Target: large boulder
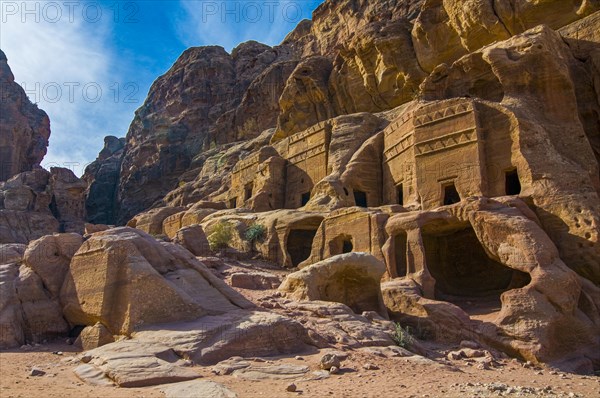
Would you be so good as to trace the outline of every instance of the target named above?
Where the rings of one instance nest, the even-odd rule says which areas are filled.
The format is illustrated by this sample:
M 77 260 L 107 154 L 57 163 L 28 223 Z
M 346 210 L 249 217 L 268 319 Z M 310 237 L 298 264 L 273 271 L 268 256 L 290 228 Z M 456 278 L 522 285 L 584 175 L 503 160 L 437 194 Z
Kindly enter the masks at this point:
M 1 347 L 12 347 L 27 343 L 38 343 L 67 334 L 69 327 L 63 318 L 62 309 L 58 296 L 72 256 L 82 243 L 82 236 L 75 234 L 57 234 L 43 237 L 27 246 L 18 244 L 0 245 L 0 268 L 0 326 L 3 332 L 0 341 Z
M 281 285 L 279 290 L 296 300 L 317 300 L 339 302 L 347 305 L 359 314 L 365 311 L 375 311 L 384 316 L 388 316 L 384 306 L 380 288 L 380 281 L 386 269 L 384 264 L 372 255 L 365 253 L 348 253 L 326 259 L 287 276 Z
M 45 287 L 53 298 L 58 297 L 70 264 L 72 258 L 83 243 L 83 237 L 75 233 L 60 234 L 48 235 L 30 243 L 27 248 L 24 255 L 24 264 L 35 272 L 41 279 Z
M 159 208 L 155 208 L 139 214 L 132 218 L 127 224 L 130 227 L 135 228 L 155 236 L 164 234 L 163 223 L 168 217 L 186 210 L 182 207 L 161 207 Z
M 7 348 L 21 345 L 24 341 L 22 322 L 22 314 L 20 305 L 15 286 L 15 282 L 18 276 L 19 270 L 19 266 L 26 248 L 26 246 L 21 244 L 0 244 L 0 331 L 0 348 Z
M 474 339 L 474 334 L 470 327 L 471 319 L 461 308 L 451 303 L 424 298 L 418 286 L 411 280 L 396 280 L 382 283 L 382 292 L 384 303 L 390 314 L 390 318 L 401 323 L 401 325 L 423 338 L 445 342 L 458 343 L 465 339 Z
M 40 343 L 58 337 L 66 335 L 69 330 L 69 326 L 64 319 L 58 298 L 53 298 L 45 287 L 41 278 L 29 267 L 22 265 L 19 270 L 19 274 L 15 281 L 15 287 L 20 306 L 22 313 L 22 328 L 24 335 L 24 341 L 32 343 Z
M 173 242 L 179 244 L 184 247 L 196 256 L 203 256 L 210 255 L 211 252 L 208 240 L 201 225 L 193 225 L 182 228 L 178 231 L 173 239 Z
M 217 315 L 241 308 L 253 307 L 250 303 L 214 275 L 188 251 L 172 243 L 160 243 L 144 232 L 123 226 L 95 234 L 81 246 L 73 258 L 60 295 L 65 317 L 71 325 L 93 325 L 100 321 L 113 334 L 129 334 L 142 325 L 195 319 L 205 315 Z

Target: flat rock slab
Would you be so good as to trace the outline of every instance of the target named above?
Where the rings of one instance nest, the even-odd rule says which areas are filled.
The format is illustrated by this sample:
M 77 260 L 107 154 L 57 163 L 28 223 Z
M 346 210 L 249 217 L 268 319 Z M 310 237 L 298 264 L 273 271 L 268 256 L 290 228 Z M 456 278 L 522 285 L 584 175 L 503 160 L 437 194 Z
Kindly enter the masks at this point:
M 237 394 L 227 388 L 222 384 L 206 380 L 195 380 L 191 381 L 171 384 L 160 388 L 159 390 L 164 393 L 166 398 L 236 398 Z
M 188 365 L 192 364 L 211 365 L 234 355 L 254 356 L 259 355 L 269 356 L 293 353 L 305 349 L 308 338 L 305 330 L 301 324 L 287 317 L 262 311 L 237 310 L 223 315 L 203 317 L 195 321 L 150 326 L 145 330 L 134 333 L 130 340 L 121 340 L 89 351 L 85 354 L 91 358 L 89 365 L 97 369 L 121 387 L 139 387 L 193 380 L 201 376 Z M 240 363 L 223 365 L 223 373 L 228 374 L 240 367 Z
M 293 380 L 302 378 L 309 372 L 309 368 L 305 366 L 282 364 L 277 365 L 263 366 L 251 366 L 233 371 L 233 375 L 239 378 L 249 380 L 263 380 L 267 379 L 280 380 Z
M 78 366 L 74 370 L 74 372 L 78 378 L 87 383 L 92 385 L 103 386 L 114 386 L 114 383 L 107 377 L 103 371 L 96 367 L 88 364 L 83 364 Z
M 397 346 L 391 346 L 387 347 L 367 347 L 359 348 L 358 350 L 367 354 L 375 355 L 376 356 L 388 358 L 409 357 L 415 356 L 415 354 L 408 350 L 404 348 Z
M 140 387 L 191 380 L 201 377 L 198 373 L 192 369 L 183 365 L 183 360 L 171 349 L 163 345 L 138 342 L 131 340 L 125 340 L 109 344 L 88 352 L 92 359 L 89 365 L 101 372 L 121 387 Z M 90 370 L 86 370 L 90 374 L 95 374 Z M 82 377 L 86 382 L 90 380 Z M 90 379 L 94 381 L 96 377 Z
M 212 372 L 218 375 L 227 375 L 231 374 L 236 370 L 250 367 L 252 363 L 240 357 L 234 357 L 227 360 L 222 361 L 212 367 Z

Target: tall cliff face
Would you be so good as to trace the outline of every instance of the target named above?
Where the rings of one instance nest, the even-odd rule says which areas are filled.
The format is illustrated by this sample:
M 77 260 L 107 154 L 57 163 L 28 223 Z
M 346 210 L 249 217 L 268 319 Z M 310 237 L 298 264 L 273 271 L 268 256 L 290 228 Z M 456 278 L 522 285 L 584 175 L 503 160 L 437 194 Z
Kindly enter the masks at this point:
M 178 177 L 192 166 L 194 158 L 210 147 L 257 136 L 272 124 L 279 113 L 278 100 L 284 82 L 294 66 L 287 47 L 274 48 L 254 42 L 248 42 L 239 46 L 230 55 L 220 47 L 208 47 L 192 48 L 184 52 L 171 69 L 154 83 L 144 104 L 137 112 L 127 135 L 127 148 L 123 157 L 118 194 L 119 211 L 117 219 L 119 223 L 125 222 L 138 212 L 147 208 L 176 186 Z
M 104 140 L 104 147 L 95 161 L 90 164 L 86 169 L 83 178 L 87 182 L 86 197 L 86 204 L 87 220 L 91 223 L 113 225 L 116 221 L 116 197 L 122 160 L 126 141 L 125 138 L 119 138 L 112 136 L 107 136 Z
M 30 171 L 41 162 L 46 153 L 50 132 L 50 122 L 46 113 L 29 100 L 24 90 L 14 81 L 14 77 L 8 64 L 6 55 L 0 49 L 0 181 L 6 181 L 11 177 L 22 172 Z
M 200 47 L 186 50 L 169 71 L 155 81 L 144 105 L 138 110 L 127 135 L 115 196 L 100 198 L 109 191 L 89 191 L 88 203 L 114 200 L 115 222 L 123 224 L 135 214 L 160 203 L 184 204 L 211 195 L 204 182 L 233 143 L 249 142 L 268 129 L 276 129 L 271 139 L 274 143 L 330 118 L 360 112 L 385 112 L 427 96 L 428 87 L 421 84 L 435 78 L 443 66 L 450 66 L 461 58 L 497 41 L 505 40 L 541 23 L 547 23 L 554 30 L 600 9 L 598 1 L 537 3 L 503 0 L 469 2 L 468 8 L 459 0 L 328 0 L 315 10 L 312 21 L 304 21 L 278 46 L 273 48 L 254 42 L 244 43 L 229 54 L 219 47 Z M 578 81 L 578 108 L 587 136 L 598 158 L 597 110 L 594 85 L 586 76 L 573 73 Z M 475 77 L 470 95 L 493 99 L 494 89 L 482 94 Z M 595 57 L 583 69 L 593 70 Z M 219 182 L 214 185 L 219 192 L 226 187 Z

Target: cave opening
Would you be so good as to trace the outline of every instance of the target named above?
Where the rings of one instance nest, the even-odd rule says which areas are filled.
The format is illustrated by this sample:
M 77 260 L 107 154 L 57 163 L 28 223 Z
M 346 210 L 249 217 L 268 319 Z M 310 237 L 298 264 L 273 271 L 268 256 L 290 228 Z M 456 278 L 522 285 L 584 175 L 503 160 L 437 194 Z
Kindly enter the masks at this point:
M 310 192 L 306 192 L 302 194 L 301 195 L 301 207 L 305 206 L 310 200 L 311 196 L 311 194 Z
M 367 196 L 366 192 L 354 190 L 354 193 L 355 205 L 361 207 L 368 207 Z
M 310 257 L 313 241 L 318 230 L 316 229 L 294 229 L 290 230 L 287 240 L 287 250 L 291 258 L 293 266 L 296 267 L 301 263 Z
M 521 192 L 521 184 L 519 178 L 517 169 L 506 171 L 505 176 L 505 189 L 506 195 L 519 195 Z
M 488 257 L 472 228 L 467 227 L 459 229 L 423 232 L 423 239 L 426 261 L 429 271 L 436 281 L 435 288 L 435 295 L 437 299 L 451 302 L 462 308 L 471 315 L 489 314 L 497 311 L 501 308 L 500 295 L 505 291 L 526 286 L 530 281 L 530 275 L 508 267 Z
M 399 184 L 397 187 L 397 198 L 398 204 L 403 206 L 404 204 L 404 195 L 403 184 Z
M 246 185 L 244 191 L 244 200 L 248 200 L 252 197 L 253 191 L 253 183 L 250 183 Z
M 352 252 L 354 248 L 352 237 L 344 234 L 336 237 L 329 242 L 329 251 L 331 256 L 348 253 Z
M 401 232 L 394 237 L 395 260 L 396 264 L 396 273 L 397 277 L 405 277 L 407 274 L 407 235 L 405 232 Z
M 235 209 L 237 206 L 237 197 L 235 197 L 229 200 L 229 208 L 231 209 Z
M 353 249 L 353 245 L 351 240 L 344 240 L 342 246 L 342 252 L 343 254 L 352 252 Z

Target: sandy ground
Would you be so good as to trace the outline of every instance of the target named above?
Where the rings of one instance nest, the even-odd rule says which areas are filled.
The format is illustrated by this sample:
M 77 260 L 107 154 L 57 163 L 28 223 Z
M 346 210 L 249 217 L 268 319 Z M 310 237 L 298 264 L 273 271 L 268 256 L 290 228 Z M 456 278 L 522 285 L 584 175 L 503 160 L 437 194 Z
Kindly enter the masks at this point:
M 501 366 L 491 370 L 481 370 L 463 361 L 452 362 L 452 366 L 445 366 L 440 363 L 418 363 L 402 358 L 383 358 L 354 351 L 342 365 L 341 373 L 322 380 L 296 381 L 297 392 L 285 392 L 290 380 L 269 380 L 255 381 L 243 380 L 233 376 L 218 376 L 213 374 L 210 367 L 196 367 L 203 378 L 221 383 L 242 397 L 280 397 L 284 396 L 325 397 L 469 397 L 506 396 L 561 396 L 600 397 L 600 378 L 596 376 L 585 376 L 565 374 L 544 369 L 525 368 L 515 360 L 500 360 Z M 126 389 L 114 387 L 98 387 L 87 385 L 76 377 L 72 370 L 74 366 L 65 363 L 65 359 L 77 353 L 68 351 L 74 347 L 64 344 L 55 343 L 24 350 L 0 353 L 0 394 L 1 398 L 18 397 L 128 397 L 164 397 L 157 387 Z M 525 386 L 540 389 L 547 388 L 548 392 L 543 394 L 492 392 L 484 384 L 501 383 L 511 386 Z M 319 353 L 295 358 L 266 358 L 270 361 L 307 365 L 313 370 L 318 370 Z M 45 371 L 47 375 L 34 377 L 29 375 L 33 365 Z M 379 370 L 366 370 L 362 368 L 367 362 L 378 366 Z M 62 356 L 52 353 L 62 350 Z

